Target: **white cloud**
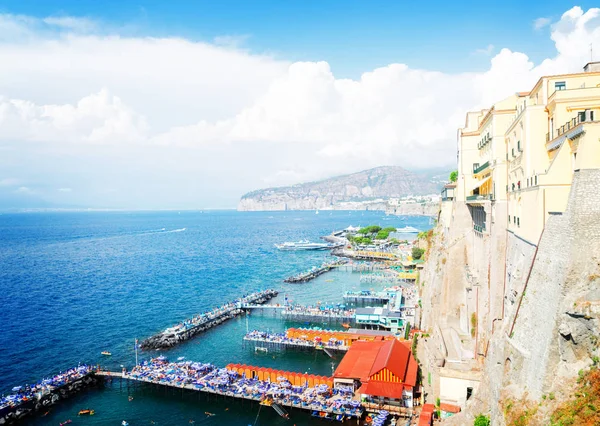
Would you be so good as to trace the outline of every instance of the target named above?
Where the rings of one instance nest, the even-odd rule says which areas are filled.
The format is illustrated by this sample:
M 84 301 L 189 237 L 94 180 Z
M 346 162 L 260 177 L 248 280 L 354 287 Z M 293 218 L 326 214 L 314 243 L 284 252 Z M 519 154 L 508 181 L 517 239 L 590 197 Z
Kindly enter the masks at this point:
M 494 45 L 492 44 L 488 44 L 486 48 L 477 49 L 473 52 L 476 54 L 487 56 L 491 56 L 493 54 L 494 50 Z
M 551 19 L 546 17 L 542 17 L 535 19 L 533 22 L 533 28 L 536 30 L 540 30 L 543 28 L 547 26 L 551 23 Z
M 514 92 L 529 90 L 541 75 L 578 71 L 589 58 L 589 43 L 600 46 L 600 9 L 583 10 L 574 6 L 550 27 L 557 53 L 536 66 L 526 54 L 501 48 L 491 59 L 488 71 L 456 74 L 410 68 L 404 64 L 393 64 L 369 71 L 356 80 L 336 78 L 327 62 L 288 62 L 235 49 L 227 38 L 216 40 L 227 47 L 173 38 L 136 38 L 79 33 L 64 21 L 58 36 L 48 37 L 25 18 L 0 17 L 0 35 L 13 23 L 16 28 L 29 31 L 35 42 L 0 42 L 0 57 L 5 58 L 0 74 L 0 140 L 31 141 L 69 153 L 69 149 L 102 163 L 103 170 L 121 174 L 120 181 L 154 189 L 170 185 L 180 196 L 189 200 L 219 192 L 237 195 L 255 186 L 284 184 L 386 164 L 399 164 L 410 167 L 431 167 L 455 162 L 455 135 L 467 110 L 486 107 Z M 491 44 L 480 53 L 492 54 L 495 49 Z M 136 195 L 149 198 L 155 195 L 149 190 Z M 59 148 L 66 141 L 79 148 Z
M 30 188 L 25 186 L 22 186 L 18 188 L 13 192 L 17 193 L 26 194 L 32 194 L 33 192 Z

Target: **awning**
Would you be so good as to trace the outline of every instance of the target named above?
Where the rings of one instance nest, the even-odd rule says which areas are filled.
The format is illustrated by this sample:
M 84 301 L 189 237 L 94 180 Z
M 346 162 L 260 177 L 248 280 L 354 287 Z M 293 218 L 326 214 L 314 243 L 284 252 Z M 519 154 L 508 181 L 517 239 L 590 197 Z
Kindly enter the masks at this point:
M 491 179 L 491 176 L 490 176 L 485 179 L 479 182 L 473 189 L 479 188 L 480 187 L 484 184 Z
M 382 397 L 394 399 L 402 399 L 403 390 L 406 386 L 402 383 L 394 383 L 378 381 L 370 381 L 366 384 L 360 387 L 360 393 L 372 396 Z

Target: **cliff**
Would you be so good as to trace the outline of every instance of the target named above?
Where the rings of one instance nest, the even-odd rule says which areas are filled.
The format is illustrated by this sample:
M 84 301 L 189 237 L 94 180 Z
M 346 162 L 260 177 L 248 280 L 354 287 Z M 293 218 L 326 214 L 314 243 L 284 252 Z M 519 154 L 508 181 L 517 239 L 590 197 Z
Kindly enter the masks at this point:
M 367 170 L 347 175 L 335 177 L 319 181 L 299 184 L 285 187 L 262 189 L 245 194 L 241 199 L 238 205 L 238 210 L 245 211 L 277 210 L 352 209 L 385 210 L 388 198 L 399 198 L 410 195 L 438 194 L 444 182 L 439 177 L 426 174 L 413 173 L 398 166 L 387 166 Z
M 431 336 L 418 343 L 423 377 L 430 377 L 430 382 L 424 384 L 430 403 L 436 398 L 463 406 L 464 412 L 444 422 L 451 425 L 473 424 L 474 417 L 480 413 L 489 414 L 493 425 L 523 424 L 528 425 L 549 424 L 550 415 L 560 401 L 570 398 L 579 372 L 589 367 L 599 355 L 600 327 L 600 196 L 595 189 L 600 181 L 600 169 L 575 171 L 568 204 L 564 213 L 550 215 L 537 246 L 525 241 L 506 229 L 506 203 L 498 201 L 484 205 L 485 213 L 494 220 L 483 233 L 474 230 L 470 209 L 465 203 L 444 201 L 421 280 L 423 307 L 420 328 L 428 331 Z

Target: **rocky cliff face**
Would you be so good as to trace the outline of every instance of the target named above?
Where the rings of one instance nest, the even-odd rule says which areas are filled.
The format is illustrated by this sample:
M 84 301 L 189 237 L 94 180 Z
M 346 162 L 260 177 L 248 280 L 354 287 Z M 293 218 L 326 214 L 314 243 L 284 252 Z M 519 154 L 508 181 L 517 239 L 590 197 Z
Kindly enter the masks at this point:
M 417 174 L 396 166 L 390 166 L 371 169 L 348 175 L 336 177 L 320 181 L 306 183 L 285 187 L 262 189 L 245 194 L 240 201 L 238 207 L 240 211 L 285 210 L 343 209 L 343 203 L 351 203 L 403 197 L 409 195 L 425 195 L 439 192 L 444 182 L 426 174 Z M 361 209 L 367 209 L 370 204 L 366 203 Z M 384 207 L 375 209 L 386 209 Z
M 566 212 L 549 217 L 537 247 L 507 232 L 503 219 L 505 206 L 499 203 L 485 206 L 486 213 L 496 220 L 487 233 L 474 232 L 468 207 L 460 203 L 444 203 L 431 251 L 421 278 L 423 307 L 421 329 L 431 330 L 432 337 L 421 342 L 422 363 L 425 378 L 430 372 L 433 377 L 429 397 L 453 398 L 467 409 L 446 422 L 455 425 L 473 424 L 473 417 L 480 413 L 489 413 L 493 425 L 515 425 L 515 418 L 524 416 L 528 420 L 517 424 L 529 425 L 548 424 L 555 402 L 572 397 L 572 386 L 580 370 L 587 368 L 600 353 L 600 195 L 595 189 L 600 181 L 600 170 L 582 170 L 575 173 Z M 461 395 L 444 395 L 440 378 L 460 374 L 465 379 L 480 377 L 477 391 L 468 401 Z

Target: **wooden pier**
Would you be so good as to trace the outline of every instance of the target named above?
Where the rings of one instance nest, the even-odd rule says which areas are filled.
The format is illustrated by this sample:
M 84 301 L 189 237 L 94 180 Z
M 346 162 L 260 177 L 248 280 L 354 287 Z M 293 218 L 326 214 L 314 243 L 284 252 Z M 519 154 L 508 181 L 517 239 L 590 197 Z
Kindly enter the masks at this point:
M 388 303 L 393 297 L 385 293 L 378 293 L 369 291 L 355 292 L 351 292 L 349 291 L 344 294 L 343 298 L 345 302 L 360 303 L 376 303 L 381 304 Z
M 190 383 L 170 381 L 160 378 L 147 377 L 138 375 L 134 372 L 120 372 L 98 371 L 96 375 L 107 377 L 117 378 L 125 380 L 191 391 L 256 402 L 266 406 L 283 406 L 311 412 L 321 412 L 333 416 L 338 416 L 340 421 L 345 418 L 349 419 L 353 418 L 360 419 L 365 411 L 359 406 L 353 410 L 335 407 L 335 404 L 325 405 L 323 401 L 302 402 L 302 403 L 295 402 L 292 398 L 285 396 L 266 395 L 258 392 L 247 392 L 233 391 L 232 386 L 228 387 L 213 386 L 201 379 Z M 303 385 L 310 386 L 327 385 L 330 389 L 333 384 L 331 378 L 306 374 L 288 372 L 234 364 L 230 364 L 226 368 L 233 373 L 239 370 L 250 372 L 241 374 L 249 377 L 258 377 L 258 374 L 265 374 L 272 370 L 271 375 L 284 376 L 293 383 L 292 380 L 304 380 Z M 330 403 L 335 403 L 337 399 L 333 397 L 327 400 Z M 349 402 L 341 399 L 336 402 Z M 269 378 L 268 383 L 276 379 Z

